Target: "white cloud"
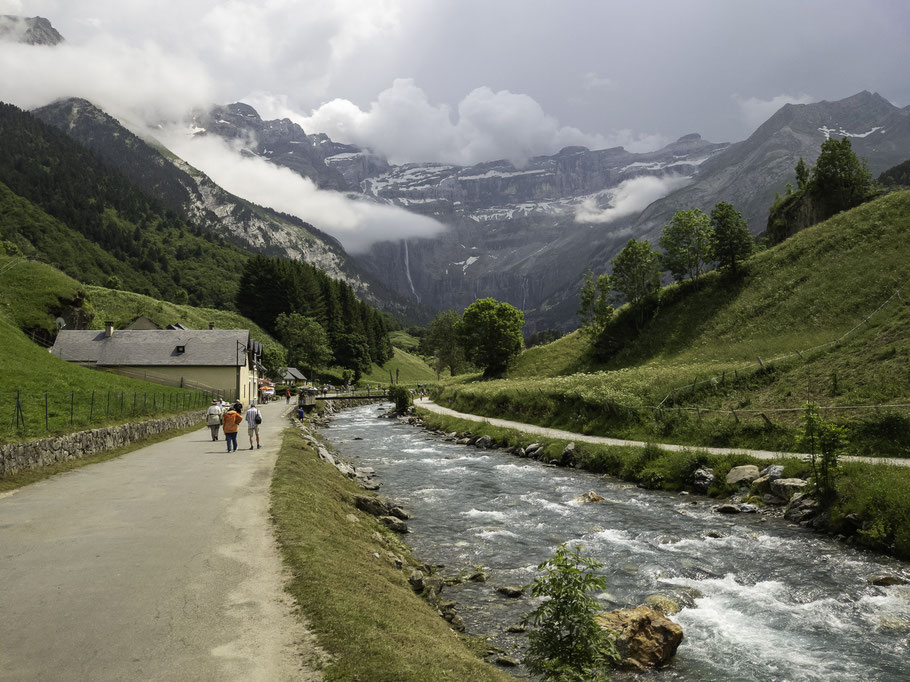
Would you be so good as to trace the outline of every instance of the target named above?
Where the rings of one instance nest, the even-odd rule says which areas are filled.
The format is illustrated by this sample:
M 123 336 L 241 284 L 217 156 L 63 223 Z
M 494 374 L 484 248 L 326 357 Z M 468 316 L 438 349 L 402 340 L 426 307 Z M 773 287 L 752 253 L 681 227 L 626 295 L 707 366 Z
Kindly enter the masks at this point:
M 677 175 L 669 175 L 661 177 L 645 176 L 630 179 L 622 182 L 617 187 L 602 194 L 586 198 L 576 209 L 575 221 L 584 224 L 606 224 L 631 215 L 638 214 L 653 202 L 686 185 L 691 178 Z M 608 205 L 604 208 L 600 206 L 602 198 L 607 198 Z
M 19 0 L 0 0 L 0 14 L 7 15 L 21 16 L 24 14 L 22 2 Z
M 446 104 L 432 104 L 424 90 L 411 79 L 396 79 L 391 87 L 381 92 L 366 110 L 345 99 L 335 99 L 324 104 L 307 116 L 297 115 L 283 107 L 285 114 L 299 123 L 309 132 L 324 132 L 335 140 L 365 147 L 385 156 L 394 163 L 433 161 L 465 165 L 505 158 L 520 166 L 531 156 L 554 153 L 565 146 L 580 145 L 595 149 L 624 145 L 629 151 L 651 151 L 667 143 L 661 135 L 636 135 L 627 130 L 619 131 L 611 135 L 587 134 L 574 127 L 562 126 L 530 96 L 505 90 L 495 91 L 485 86 L 476 88 L 463 98 L 454 113 Z M 268 97 L 260 97 L 258 101 L 268 101 Z
M 86 98 L 115 116 L 130 120 L 178 119 L 192 108 L 211 102 L 213 91 L 212 79 L 204 66 L 196 59 L 165 51 L 152 42 L 130 46 L 106 37 L 100 37 L 86 45 L 63 43 L 52 47 L 0 42 L 0 61 L 4 74 L 0 82 L 0 99 L 25 108 L 34 108 L 64 97 L 79 97 Z
M 732 95 L 739 108 L 741 118 L 748 130 L 756 129 L 782 107 L 786 104 L 809 104 L 819 100 L 807 94 L 793 95 L 782 94 L 767 100 L 754 97 L 745 98 L 738 95 Z
M 594 72 L 586 72 L 582 78 L 582 87 L 586 90 L 608 90 L 615 87 L 615 82 L 610 78 L 601 76 Z
M 173 128 L 149 131 L 173 152 L 208 175 L 215 182 L 228 191 L 256 203 L 299 217 L 337 238 L 349 253 L 365 252 L 374 242 L 434 236 L 446 228 L 431 218 L 411 213 L 399 208 L 351 198 L 341 193 L 317 189 L 313 182 L 286 168 L 280 167 L 264 159 L 240 154 L 241 140 L 232 144 L 216 136 L 192 136 L 186 130 Z

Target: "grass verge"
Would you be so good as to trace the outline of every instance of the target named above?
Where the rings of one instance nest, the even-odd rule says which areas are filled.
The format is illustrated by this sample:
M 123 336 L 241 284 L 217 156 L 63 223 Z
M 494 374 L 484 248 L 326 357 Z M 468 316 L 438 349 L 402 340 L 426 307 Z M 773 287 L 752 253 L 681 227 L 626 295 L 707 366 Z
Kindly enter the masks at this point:
M 855 542 L 860 546 L 906 559 L 910 556 L 910 468 L 851 462 L 838 467 L 835 482 L 837 494 L 832 507 L 828 510 L 825 530 L 833 534 L 855 537 Z M 702 467 L 711 467 L 718 482 L 707 491 L 713 497 L 725 497 L 738 491 L 724 483 L 727 473 L 735 466 L 753 464 L 762 469 L 772 464 L 784 465 L 784 477 L 811 479 L 810 465 L 798 458 L 785 458 L 777 460 L 760 460 L 743 454 L 713 455 L 700 450 L 668 451 L 653 445 L 642 447 L 608 446 L 577 441 L 574 458 L 580 468 L 634 482 L 644 488 L 672 491 L 693 490 L 691 483 L 695 471 Z M 493 426 L 485 422 L 455 418 L 422 410 L 418 411 L 426 426 L 431 429 L 489 435 L 500 447 L 528 446 L 533 442 L 542 444 L 545 453 L 541 460 L 558 462 L 568 441 L 529 435 L 518 430 Z M 761 499 L 749 499 L 760 505 Z
M 410 589 L 406 572 L 419 564 L 402 543 L 373 518 L 357 510 L 352 503 L 353 495 L 363 492 L 317 456 L 295 429 L 286 431 L 271 486 L 271 510 L 283 558 L 293 577 L 288 588 L 316 631 L 322 646 L 335 658 L 325 669 L 325 680 L 361 680 L 398 682 L 436 680 L 504 680 L 509 678 L 473 655 L 462 637 L 456 634 L 434 610 Z M 396 568 L 389 553 L 397 555 L 404 563 L 404 569 Z
M 52 476 L 90 465 L 116 458 L 152 444 L 158 443 L 203 428 L 198 424 L 153 435 L 128 445 L 79 459 L 70 460 L 43 467 L 21 471 L 4 477 L 0 477 L 0 494 L 49 478 Z

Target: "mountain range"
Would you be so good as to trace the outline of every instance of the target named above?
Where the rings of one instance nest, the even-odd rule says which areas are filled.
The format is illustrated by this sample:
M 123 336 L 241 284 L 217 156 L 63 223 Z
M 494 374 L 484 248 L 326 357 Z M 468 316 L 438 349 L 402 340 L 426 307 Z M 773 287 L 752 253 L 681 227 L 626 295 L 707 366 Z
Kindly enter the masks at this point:
M 235 104 L 217 108 L 196 123 L 210 122 L 205 133 L 259 141 L 253 152 L 307 176 L 323 188 L 343 191 L 435 218 L 449 228 L 435 238 L 379 243 L 357 259 L 371 275 L 401 295 L 435 309 L 462 308 L 478 297 L 493 296 L 526 310 L 528 332 L 550 327 L 573 329 L 579 284 L 585 270 L 607 271 L 610 260 L 631 236 L 654 242 L 677 209 L 700 208 L 707 212 L 719 201 L 728 201 L 744 214 L 751 231 L 758 236 L 765 230 L 769 205 L 795 178 L 793 169 L 800 157 L 812 166 L 825 139 L 846 136 L 875 175 L 910 157 L 910 108 L 897 108 L 879 95 L 865 91 L 838 101 L 784 106 L 747 139 L 736 143 L 711 143 L 692 133 L 657 151 L 638 155 L 619 148 L 598 150 L 570 146 L 551 156 L 534 157 L 522 168 L 502 159 L 467 167 L 436 163 L 391 164 L 367 150 L 336 143 L 323 135 L 308 135 L 292 121 L 263 121 L 249 105 Z M 637 192 L 646 203 L 635 205 Z
M 190 127 L 196 135 L 214 135 L 240 144 L 242 152 L 290 169 L 325 190 L 344 193 L 353 199 L 394 206 L 433 218 L 447 227 L 438 236 L 375 243 L 368 252 L 351 256 L 318 227 L 228 193 L 204 174 L 153 141 L 139 138 L 86 100 L 66 99 L 32 112 L 96 152 L 173 211 L 248 250 L 306 261 L 345 281 L 376 305 L 423 321 L 436 310 L 462 308 L 485 295 L 510 302 L 526 312 L 526 334 L 546 328 L 574 329 L 578 290 L 585 271 L 603 272 L 630 236 L 655 241 L 676 210 L 698 208 L 708 211 L 719 201 L 728 201 L 743 213 L 753 234 L 764 232 L 769 205 L 795 179 L 794 167 L 800 157 L 812 165 L 825 138 L 846 136 L 875 175 L 910 158 L 910 107 L 898 108 L 879 95 L 864 91 L 840 101 L 784 106 L 747 139 L 736 143 L 714 143 L 690 133 L 658 151 L 635 154 L 620 147 L 598 150 L 570 146 L 553 155 L 534 157 L 520 167 L 503 159 L 469 166 L 435 163 L 391 164 L 369 150 L 333 141 L 324 134 L 309 134 L 289 119 L 263 120 L 253 107 L 240 102 L 194 112 Z M 16 23 L 19 39 L 25 40 L 23 26 L 54 29 L 30 19 Z

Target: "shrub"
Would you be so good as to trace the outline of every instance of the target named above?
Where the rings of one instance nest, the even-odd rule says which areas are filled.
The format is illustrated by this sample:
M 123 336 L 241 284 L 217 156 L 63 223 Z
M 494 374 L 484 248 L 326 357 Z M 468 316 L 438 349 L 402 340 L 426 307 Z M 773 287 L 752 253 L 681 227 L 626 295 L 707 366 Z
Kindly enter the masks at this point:
M 549 680 L 578 682 L 607 679 L 605 668 L 610 662 L 619 659 L 614 643 L 606 631 L 595 621 L 595 614 L 600 610 L 599 603 L 588 593 L 606 588 L 606 579 L 594 573 L 602 564 L 593 559 L 581 556 L 581 545 L 570 551 L 562 544 L 552 557 L 539 565 L 538 569 L 545 572 L 531 584 L 531 595 L 545 599 L 537 608 L 525 617 L 524 622 L 535 626 L 528 634 L 529 647 L 524 662 L 532 673 Z
M 398 413 L 406 413 L 413 403 L 410 391 L 406 388 L 400 385 L 393 385 L 389 387 L 388 393 L 389 397 L 395 404 L 395 408 Z

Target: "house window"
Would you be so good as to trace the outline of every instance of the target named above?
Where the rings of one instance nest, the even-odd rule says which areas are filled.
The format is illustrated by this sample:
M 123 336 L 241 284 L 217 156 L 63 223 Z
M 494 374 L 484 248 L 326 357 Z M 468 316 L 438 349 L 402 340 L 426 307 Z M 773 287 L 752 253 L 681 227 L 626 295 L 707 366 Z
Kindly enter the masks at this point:
M 175 349 L 176 354 L 181 354 L 185 352 L 185 345 L 177 345 Z

